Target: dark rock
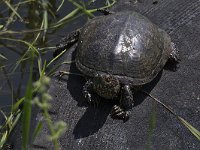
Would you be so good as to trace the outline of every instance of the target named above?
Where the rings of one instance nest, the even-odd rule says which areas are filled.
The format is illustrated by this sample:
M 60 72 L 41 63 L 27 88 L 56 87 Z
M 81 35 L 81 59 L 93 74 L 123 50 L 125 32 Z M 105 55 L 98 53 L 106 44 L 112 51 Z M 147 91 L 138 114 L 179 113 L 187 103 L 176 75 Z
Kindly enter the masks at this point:
M 109 114 L 112 104 L 110 103 L 103 103 L 98 109 L 86 104 L 82 95 L 82 88 L 85 80 L 82 76 L 74 75 L 69 75 L 60 80 L 56 77 L 52 78 L 52 82 L 50 87 L 49 92 L 53 97 L 51 111 L 56 113 L 52 115 L 53 120 L 64 120 L 68 125 L 68 130 L 59 140 L 62 149 L 77 150 L 126 150 L 160 149 L 165 150 L 198 150 L 200 147 L 200 142 L 172 115 L 160 105 L 147 97 L 140 102 L 139 101 L 137 106 L 132 109 L 130 120 L 125 123 L 119 120 L 114 120 L 110 118 Z M 176 72 L 172 72 L 164 70 L 161 75 L 159 80 L 150 88 L 151 94 L 174 109 L 176 113 L 185 119 L 196 128 L 200 130 L 200 81 L 200 33 L 200 2 L 197 0 L 158 0 L 156 5 L 148 0 L 143 0 L 132 7 L 125 6 L 129 9 L 132 8 L 146 16 L 161 28 L 168 32 L 179 50 L 181 55 L 181 61 L 180 66 Z M 48 130 L 45 126 L 34 144 L 35 149 L 53 149 L 52 143 L 47 141 L 45 137 L 48 133 Z M 64 65 L 59 69 L 75 73 L 79 73 L 74 64 L 70 65 Z M 60 61 L 65 60 L 70 60 L 74 52 L 74 46 L 70 51 L 63 56 Z M 150 120 L 155 115 L 156 124 L 154 128 Z M 39 112 L 37 119 L 42 116 Z M 123 7 L 121 0 L 119 6 Z M 129 3 L 133 5 L 135 3 Z

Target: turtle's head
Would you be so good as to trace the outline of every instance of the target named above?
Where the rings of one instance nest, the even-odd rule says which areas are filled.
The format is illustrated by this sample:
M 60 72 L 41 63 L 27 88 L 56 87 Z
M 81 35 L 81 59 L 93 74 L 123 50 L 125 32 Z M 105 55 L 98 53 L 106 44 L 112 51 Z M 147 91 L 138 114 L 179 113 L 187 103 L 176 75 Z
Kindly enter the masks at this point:
M 100 96 L 106 99 L 112 99 L 116 97 L 117 97 L 118 94 L 120 90 L 120 84 L 118 79 L 112 75 L 107 74 L 105 75 L 98 75 L 100 74 L 96 75 L 93 79 L 93 90 Z

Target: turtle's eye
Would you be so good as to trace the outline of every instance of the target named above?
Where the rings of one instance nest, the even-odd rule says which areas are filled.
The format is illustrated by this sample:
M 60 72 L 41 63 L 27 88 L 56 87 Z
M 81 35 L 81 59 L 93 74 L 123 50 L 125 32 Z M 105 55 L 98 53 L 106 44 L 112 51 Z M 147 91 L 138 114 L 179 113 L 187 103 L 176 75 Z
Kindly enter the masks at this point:
M 113 80 L 112 79 L 110 76 L 106 76 L 108 77 L 105 77 L 105 81 L 109 83 Z

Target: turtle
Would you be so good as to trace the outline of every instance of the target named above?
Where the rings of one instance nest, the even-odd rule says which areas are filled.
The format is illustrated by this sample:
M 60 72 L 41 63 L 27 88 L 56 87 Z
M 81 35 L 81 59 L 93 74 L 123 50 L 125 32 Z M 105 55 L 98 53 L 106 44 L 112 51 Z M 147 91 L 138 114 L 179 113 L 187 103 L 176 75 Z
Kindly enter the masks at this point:
M 97 17 L 88 21 L 83 27 L 65 37 L 62 43 L 57 46 L 57 49 L 63 49 L 77 41 L 76 55 L 75 59 L 76 67 L 88 78 L 83 88 L 83 95 L 89 103 L 94 103 L 99 100 L 92 98 L 92 94 L 96 94 L 107 100 L 116 100 L 120 103 L 114 105 L 110 114 L 112 118 L 122 119 L 126 122 L 129 118 L 131 109 L 134 107 L 134 93 L 146 84 L 151 82 L 165 66 L 168 62 L 172 64 L 172 69 L 176 68 L 180 60 L 179 57 L 179 53 L 169 35 L 163 30 L 153 23 L 146 17 L 134 11 L 125 11 L 113 13 L 105 10 L 101 11 L 106 15 Z

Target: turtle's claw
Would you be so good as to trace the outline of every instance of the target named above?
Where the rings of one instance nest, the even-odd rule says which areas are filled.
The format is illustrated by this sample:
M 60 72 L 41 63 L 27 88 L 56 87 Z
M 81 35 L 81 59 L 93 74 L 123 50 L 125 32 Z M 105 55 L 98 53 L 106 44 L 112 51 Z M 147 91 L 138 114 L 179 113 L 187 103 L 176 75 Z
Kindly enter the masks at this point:
M 119 119 L 124 121 L 125 122 L 129 120 L 129 111 L 125 111 L 121 108 L 119 107 L 121 106 L 114 105 L 112 109 L 110 114 L 111 118 L 115 119 Z

